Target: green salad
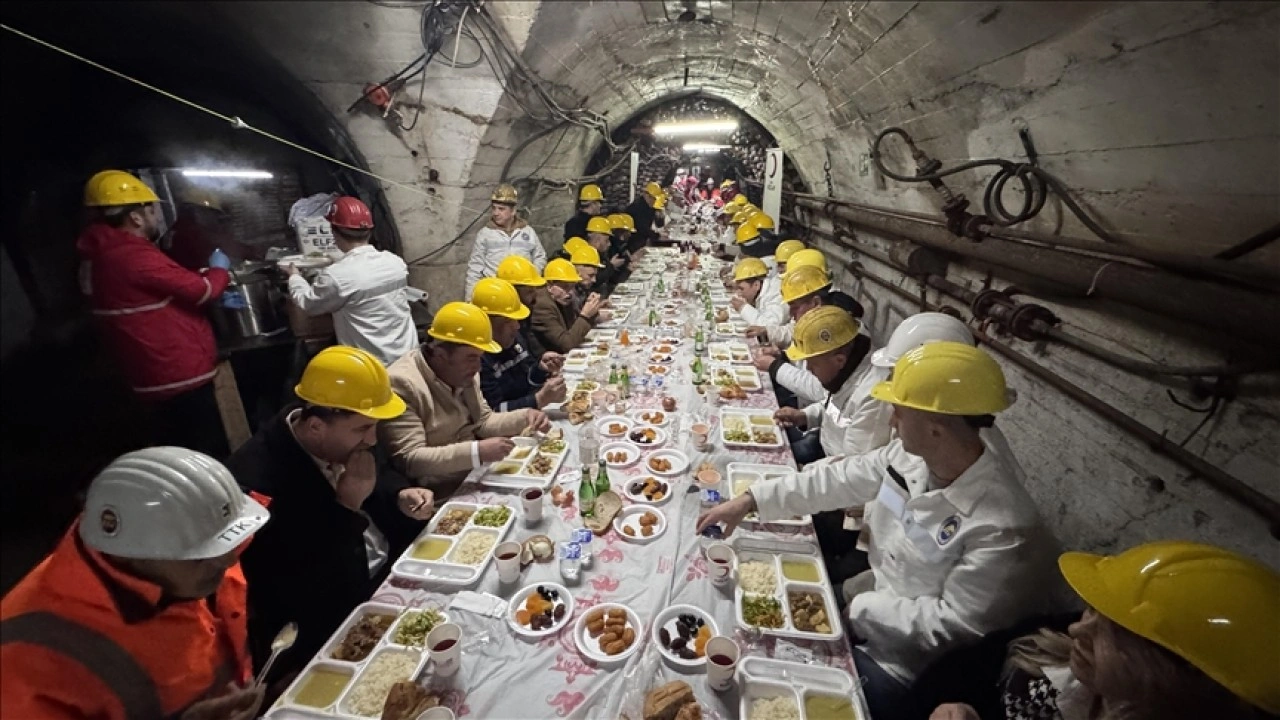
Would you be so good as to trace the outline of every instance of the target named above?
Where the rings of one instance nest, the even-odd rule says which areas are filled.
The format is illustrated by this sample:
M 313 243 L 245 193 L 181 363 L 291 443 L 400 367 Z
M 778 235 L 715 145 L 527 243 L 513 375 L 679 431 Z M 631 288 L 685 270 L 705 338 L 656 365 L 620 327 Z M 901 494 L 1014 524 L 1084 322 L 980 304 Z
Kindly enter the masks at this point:
M 407 646 L 423 646 L 426 637 L 433 629 L 444 621 L 444 617 L 437 611 L 432 609 L 407 613 L 402 620 L 393 638 L 395 643 Z
M 511 514 L 510 508 L 505 506 L 495 506 L 484 508 L 478 511 L 473 518 L 473 524 L 488 527 L 499 527 L 506 523 Z

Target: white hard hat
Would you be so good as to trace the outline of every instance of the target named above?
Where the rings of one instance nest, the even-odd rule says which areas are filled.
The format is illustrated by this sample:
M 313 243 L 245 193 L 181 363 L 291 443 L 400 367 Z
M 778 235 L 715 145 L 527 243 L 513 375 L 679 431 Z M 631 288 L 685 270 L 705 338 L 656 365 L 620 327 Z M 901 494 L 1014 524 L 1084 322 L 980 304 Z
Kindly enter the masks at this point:
M 892 334 L 885 346 L 872 354 L 871 362 L 874 366 L 884 368 L 893 368 L 900 357 L 911 350 L 931 342 L 946 341 L 975 345 L 973 335 L 965 323 L 958 319 L 947 314 L 932 312 L 926 312 L 910 316 L 902 321 Z
M 218 557 L 235 549 L 266 523 L 270 515 L 261 504 L 243 494 L 227 467 L 203 453 L 179 447 L 155 447 L 125 454 L 114 461 L 95 478 L 89 488 L 79 530 L 82 540 L 91 548 L 110 555 L 129 559 L 194 560 Z

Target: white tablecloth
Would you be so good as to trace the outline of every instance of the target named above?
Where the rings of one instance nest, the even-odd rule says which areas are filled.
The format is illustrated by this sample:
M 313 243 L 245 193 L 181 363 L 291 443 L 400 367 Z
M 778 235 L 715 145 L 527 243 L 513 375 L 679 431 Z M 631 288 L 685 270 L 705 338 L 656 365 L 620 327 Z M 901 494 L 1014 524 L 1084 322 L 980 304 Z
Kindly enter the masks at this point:
M 645 627 L 644 647 L 622 667 L 599 669 L 577 652 L 570 629 L 535 643 L 515 635 L 504 621 L 459 610 L 451 613 L 465 633 L 462 670 L 448 680 L 426 679 L 431 686 L 447 690 L 445 700 L 460 717 L 495 719 L 563 718 L 614 719 L 625 713 L 634 720 L 640 720 L 640 705 L 647 690 L 673 679 L 683 679 L 693 687 L 707 717 L 727 719 L 738 717 L 738 692 L 714 693 L 706 687 L 703 673 L 681 675 L 664 664 Z M 702 405 L 688 379 L 693 341 L 688 339 L 678 350 L 676 364 L 684 366 L 685 381 L 665 388 L 679 403 L 665 447 L 676 447 L 690 456 L 690 471 L 672 481 L 674 497 L 661 507 L 670 524 L 665 534 L 649 545 L 630 544 L 612 533 L 591 543 L 595 562 L 570 589 L 576 602 L 575 617 L 599 602 L 625 603 L 648 623 L 666 606 L 691 603 L 712 613 L 722 633 L 736 638 L 746 655 L 808 660 L 845 670 L 856 677 L 847 640 L 828 642 L 754 638 L 736 628 L 732 586 L 721 590 L 710 583 L 701 549 L 706 541 L 694 534 L 695 521 L 700 511 L 700 495 L 692 484 L 692 472 L 703 462 L 713 462 L 728 482 L 725 467 L 731 461 L 795 466 L 788 448 L 764 452 L 725 449 L 713 427 L 714 444 L 709 452 L 695 452 L 690 439 L 688 412 Z M 392 579 L 382 586 L 371 600 L 412 606 L 447 608 L 453 591 Z M 567 539 L 572 528 L 581 526 L 577 508 L 559 509 L 548 503 L 542 522 L 529 527 L 519 518 L 506 539 L 519 540 L 544 533 L 557 543 Z M 492 563 L 472 590 L 509 598 L 526 584 L 551 581 L 565 584 L 556 561 L 527 566 L 516 583 L 501 586 Z M 557 477 L 560 486 L 577 491 L 580 475 L 577 447 L 578 427 L 561 420 L 571 450 Z M 482 503 L 514 498 L 515 493 L 482 488 L 472 478 L 450 499 Z M 762 377 L 763 389 L 742 400 L 722 404 L 774 409 L 777 405 L 766 375 Z M 771 526 L 755 533 L 740 528 L 737 533 L 771 536 L 802 535 L 812 539 L 810 527 Z M 623 471 L 610 471 L 619 496 L 624 478 L 645 474 L 643 461 Z M 631 409 L 660 407 L 659 397 L 633 397 Z

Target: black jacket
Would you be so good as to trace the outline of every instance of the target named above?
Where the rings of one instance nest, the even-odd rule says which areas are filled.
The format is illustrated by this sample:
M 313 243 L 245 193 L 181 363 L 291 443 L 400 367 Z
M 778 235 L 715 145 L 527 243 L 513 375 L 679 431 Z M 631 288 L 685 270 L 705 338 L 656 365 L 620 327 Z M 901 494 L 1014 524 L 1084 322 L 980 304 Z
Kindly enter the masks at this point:
M 658 234 L 653 227 L 664 227 L 665 220 L 656 220 L 656 213 L 653 208 L 649 206 L 643 197 L 638 197 L 623 211 L 632 217 L 637 230 L 632 237 L 633 241 L 643 241 L 640 248 L 657 239 Z
M 481 391 L 486 401 L 495 412 L 504 412 L 524 408 L 537 408 L 535 394 L 546 381 L 547 375 L 539 366 L 540 355 L 534 356 L 526 348 L 525 338 L 518 334 L 512 346 L 496 354 L 483 355 L 479 376 Z
M 564 241 L 574 237 L 587 238 L 587 225 L 592 216 L 582 211 L 580 211 L 564 224 Z
M 295 646 L 276 661 L 273 677 L 301 668 L 314 655 L 356 605 L 366 601 L 424 524 L 404 516 L 395 505 L 398 492 L 410 483 L 380 462 L 377 485 L 362 508 L 386 537 L 390 547 L 388 560 L 374 577 L 370 577 L 363 534 L 369 522 L 365 515 L 345 508 L 337 501 L 336 493 L 311 457 L 293 437 L 285 417 L 299 405 L 291 405 L 262 427 L 257 434 L 231 456 L 226 464 L 243 488 L 269 497 L 270 521 L 253 538 L 240 559 L 248 584 L 250 643 L 256 666 L 265 661 L 272 638 L 289 621 L 297 621 L 300 632 Z

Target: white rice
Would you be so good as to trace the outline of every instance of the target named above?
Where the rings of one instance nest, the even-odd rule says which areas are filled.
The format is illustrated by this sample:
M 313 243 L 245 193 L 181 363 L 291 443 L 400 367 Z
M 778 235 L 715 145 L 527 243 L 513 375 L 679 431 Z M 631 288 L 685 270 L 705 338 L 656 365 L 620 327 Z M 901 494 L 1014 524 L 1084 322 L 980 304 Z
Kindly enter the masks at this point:
M 794 699 L 789 697 L 760 698 L 753 702 L 750 709 L 749 720 L 800 720 L 799 709 Z
M 420 659 L 420 655 L 413 653 L 383 652 L 370 662 L 360 675 L 344 701 L 346 711 L 362 716 L 373 717 L 380 716 L 391 687 L 397 682 L 410 679 Z
M 463 536 L 449 557 L 451 562 L 467 565 L 477 565 L 485 560 L 490 550 L 494 547 L 496 536 L 491 533 L 472 531 Z
M 777 585 L 777 579 L 774 564 L 757 561 L 748 561 L 739 565 L 739 581 L 743 590 L 748 593 L 770 595 L 774 593 Z

